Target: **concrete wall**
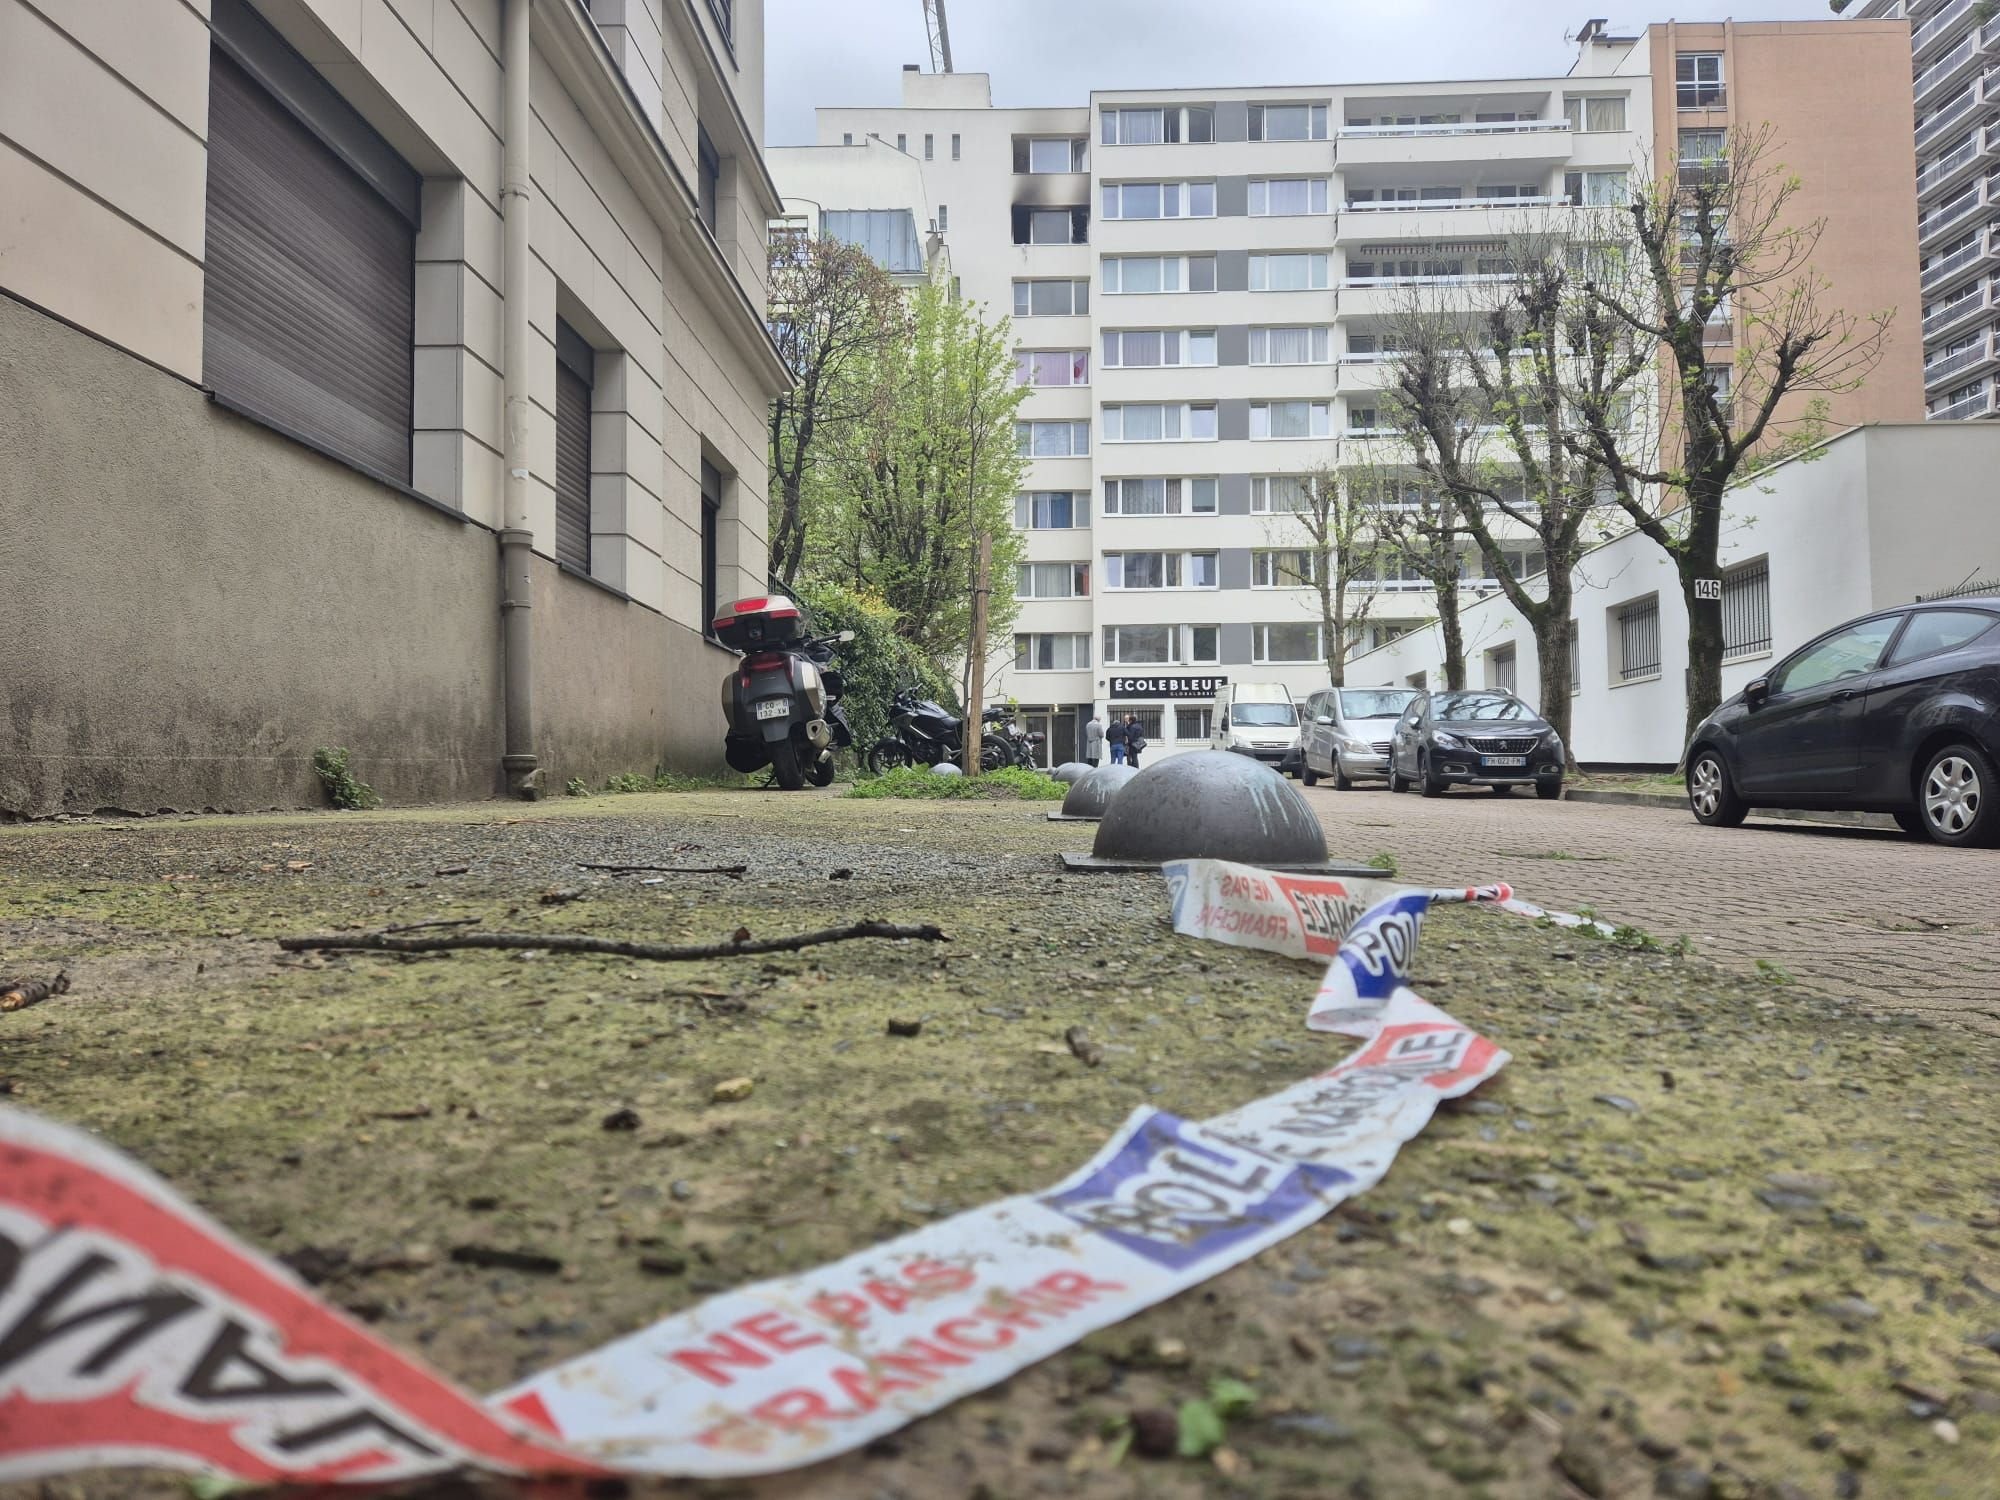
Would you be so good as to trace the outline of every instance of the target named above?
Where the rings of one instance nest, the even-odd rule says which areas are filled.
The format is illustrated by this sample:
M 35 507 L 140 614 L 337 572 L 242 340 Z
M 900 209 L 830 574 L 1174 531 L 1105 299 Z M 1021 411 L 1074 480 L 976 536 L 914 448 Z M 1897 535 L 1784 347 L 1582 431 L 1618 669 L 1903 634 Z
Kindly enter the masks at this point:
M 1955 586 L 1971 574 L 2000 578 L 2000 511 L 1992 507 L 1989 475 L 2000 461 L 2000 429 L 1990 424 L 1912 423 L 1855 428 L 1826 442 L 1806 461 L 1787 462 L 1732 492 L 1721 551 L 1723 566 L 1768 559 L 1772 649 L 1725 663 L 1722 690 L 1730 695 L 1815 635 L 1847 619 Z M 1659 547 L 1631 532 L 1586 553 L 1573 573 L 1581 684 L 1572 699 L 1572 750 L 1585 763 L 1672 765 L 1681 751 L 1685 716 L 1686 616 L 1676 575 Z M 1538 697 L 1538 659 L 1531 630 L 1505 598 L 1494 595 L 1462 611 L 1468 686 L 1492 686 L 1492 653 L 1513 646 L 1519 694 L 1533 703 Z M 1432 624 L 1349 663 L 1348 681 L 1355 685 L 1404 684 L 1421 672 L 1433 689 L 1443 684 L 1441 633 Z M 1615 658 L 1616 610 L 1652 595 L 1660 602 L 1661 672 L 1640 681 L 1623 681 Z

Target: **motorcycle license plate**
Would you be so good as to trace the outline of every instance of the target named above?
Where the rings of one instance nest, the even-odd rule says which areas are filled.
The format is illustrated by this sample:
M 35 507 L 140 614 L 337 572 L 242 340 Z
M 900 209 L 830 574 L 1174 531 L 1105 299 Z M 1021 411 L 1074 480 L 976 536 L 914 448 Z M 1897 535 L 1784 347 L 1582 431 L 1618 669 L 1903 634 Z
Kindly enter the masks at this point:
M 1489 756 L 1482 757 L 1483 765 L 1490 768 L 1517 768 L 1526 766 L 1526 758 L 1522 756 Z
M 755 716 L 760 720 L 778 719 L 788 717 L 791 712 L 791 704 L 789 700 L 780 698 L 761 700 L 755 705 Z

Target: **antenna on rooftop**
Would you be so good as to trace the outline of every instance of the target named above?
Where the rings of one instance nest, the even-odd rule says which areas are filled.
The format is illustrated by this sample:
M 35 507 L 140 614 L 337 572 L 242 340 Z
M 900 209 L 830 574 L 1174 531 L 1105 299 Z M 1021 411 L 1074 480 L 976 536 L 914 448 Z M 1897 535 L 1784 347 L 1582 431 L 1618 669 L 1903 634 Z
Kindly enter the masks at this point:
M 945 0 L 922 0 L 933 70 L 939 73 L 950 74 L 953 70 L 946 14 Z

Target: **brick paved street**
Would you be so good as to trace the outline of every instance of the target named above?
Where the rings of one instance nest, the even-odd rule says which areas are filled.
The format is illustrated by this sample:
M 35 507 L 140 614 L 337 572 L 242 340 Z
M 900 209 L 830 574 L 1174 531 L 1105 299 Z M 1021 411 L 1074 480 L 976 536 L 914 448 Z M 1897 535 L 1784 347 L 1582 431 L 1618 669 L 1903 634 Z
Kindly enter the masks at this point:
M 1373 788 L 1340 794 L 1323 785 L 1304 793 L 1324 823 L 1332 853 L 1362 857 L 1386 850 L 1398 857 L 1399 875 L 1418 884 L 1505 880 L 1524 898 L 1560 910 L 1588 906 L 1613 923 L 1630 923 L 1667 942 L 1685 933 L 1703 956 L 1748 972 L 1759 958 L 1780 966 L 1801 985 L 2000 1033 L 2000 919 L 1995 918 L 1993 893 L 2000 880 L 2000 851 L 1948 851 L 1893 833 L 1756 819 L 1735 830 L 1704 829 L 1683 809 L 1539 801 L 1531 795 L 1456 791 L 1434 801 Z

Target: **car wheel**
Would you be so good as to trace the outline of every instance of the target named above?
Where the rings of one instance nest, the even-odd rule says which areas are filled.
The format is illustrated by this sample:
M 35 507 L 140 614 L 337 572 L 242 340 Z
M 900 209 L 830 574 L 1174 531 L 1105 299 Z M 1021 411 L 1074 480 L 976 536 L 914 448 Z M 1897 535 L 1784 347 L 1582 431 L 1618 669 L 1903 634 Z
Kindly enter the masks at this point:
M 1446 788 L 1443 780 L 1433 774 L 1428 754 L 1420 755 L 1418 766 L 1418 775 L 1421 785 L 1421 795 L 1427 798 L 1435 798 L 1443 795 Z
M 2000 827 L 2000 814 L 1994 811 L 1993 799 L 2000 791 L 1992 763 L 1982 751 L 1969 743 L 1954 743 L 1936 751 L 1925 768 L 1918 785 L 1919 804 L 1926 835 L 1935 842 L 1950 846 L 1976 846 L 1994 843 Z
M 1332 781 L 1336 790 L 1345 791 L 1352 790 L 1355 784 L 1340 768 L 1337 759 L 1333 765 Z
M 1749 809 L 1734 789 L 1727 768 L 1718 752 L 1712 749 L 1704 749 L 1698 752 L 1688 768 L 1686 782 L 1691 810 L 1697 821 L 1709 826 L 1732 827 L 1742 823 Z
M 1550 778 L 1538 779 L 1536 783 L 1536 796 L 1542 800 L 1556 800 L 1561 798 L 1563 785 L 1561 776 Z
M 1302 764 L 1300 771 L 1300 779 L 1304 785 L 1310 787 L 1316 785 L 1320 778 L 1318 774 L 1307 764 Z
M 1409 783 L 1396 768 L 1395 762 L 1392 756 L 1387 771 L 1387 780 L 1388 788 L 1392 794 L 1400 794 L 1408 789 Z

